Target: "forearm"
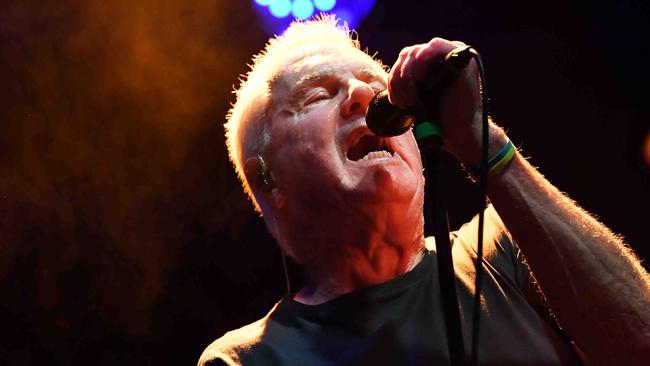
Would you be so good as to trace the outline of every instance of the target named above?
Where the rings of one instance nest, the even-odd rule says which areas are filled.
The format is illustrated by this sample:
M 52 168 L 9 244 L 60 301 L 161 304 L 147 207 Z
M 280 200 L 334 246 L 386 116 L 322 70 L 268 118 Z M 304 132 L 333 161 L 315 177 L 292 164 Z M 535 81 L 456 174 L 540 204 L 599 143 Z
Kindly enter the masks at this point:
M 633 254 L 616 235 L 583 210 L 551 184 L 518 153 L 507 168 L 499 174 L 489 179 L 489 197 L 510 232 L 521 249 L 553 311 L 564 329 L 585 352 L 593 364 L 639 364 L 648 360 L 650 345 L 650 287 L 648 274 L 641 266 Z

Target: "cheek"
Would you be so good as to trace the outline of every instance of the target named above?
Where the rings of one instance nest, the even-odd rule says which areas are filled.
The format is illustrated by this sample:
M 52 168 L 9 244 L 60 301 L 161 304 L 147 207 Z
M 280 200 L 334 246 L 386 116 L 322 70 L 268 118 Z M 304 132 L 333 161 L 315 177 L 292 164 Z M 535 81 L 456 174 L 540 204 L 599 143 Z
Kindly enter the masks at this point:
M 283 137 L 281 143 L 284 148 L 291 152 L 290 159 L 295 159 L 309 161 L 311 165 L 320 160 L 327 161 L 331 159 L 330 155 L 336 151 L 335 140 L 335 132 L 336 124 L 331 121 L 331 112 L 325 111 L 313 111 L 307 114 L 302 115 L 298 115 L 286 123 L 286 127 L 281 132 Z
M 316 110 L 287 119 L 272 132 L 274 137 L 273 145 L 278 147 L 275 164 L 280 178 L 287 186 L 287 190 L 296 190 L 304 194 L 306 190 L 310 191 L 317 187 L 323 190 L 339 181 L 342 169 L 338 151 L 335 142 L 336 122 L 333 118 L 333 111 L 323 108 L 323 110 Z
M 331 145 L 329 141 L 318 136 L 312 136 L 311 133 L 304 132 L 295 135 L 278 151 L 276 165 L 277 171 L 283 179 L 284 183 L 293 187 L 318 185 L 318 183 L 324 184 L 335 176 L 337 168 L 335 164 L 336 159 L 333 159 Z
M 332 139 L 335 131 L 335 123 L 331 123 L 332 111 L 324 110 L 314 110 L 301 114 L 297 114 L 283 123 L 278 132 L 284 136 L 285 143 L 292 144 L 309 144 L 315 146 L 320 146 L 324 145 Z

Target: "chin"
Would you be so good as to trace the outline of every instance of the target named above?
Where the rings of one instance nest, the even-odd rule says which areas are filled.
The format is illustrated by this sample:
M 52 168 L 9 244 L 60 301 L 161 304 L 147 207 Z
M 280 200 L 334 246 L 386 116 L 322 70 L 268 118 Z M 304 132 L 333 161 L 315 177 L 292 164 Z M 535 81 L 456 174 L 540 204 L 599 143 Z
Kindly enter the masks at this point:
M 416 176 L 412 171 L 403 169 L 378 169 L 372 174 L 370 183 L 374 186 L 373 190 L 378 199 L 394 204 L 402 202 L 408 204 L 419 198 L 417 196 L 423 194 L 424 181 L 422 176 Z

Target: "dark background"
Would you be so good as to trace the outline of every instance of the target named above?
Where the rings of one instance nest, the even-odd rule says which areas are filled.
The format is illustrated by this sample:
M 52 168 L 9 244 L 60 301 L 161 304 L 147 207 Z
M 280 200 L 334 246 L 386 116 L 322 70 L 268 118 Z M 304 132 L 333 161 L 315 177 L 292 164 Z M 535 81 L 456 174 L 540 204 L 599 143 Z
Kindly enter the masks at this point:
M 0 19 L 0 364 L 105 365 L 194 364 L 204 347 L 227 330 L 261 317 L 284 292 L 279 253 L 239 187 L 226 156 L 222 126 L 238 75 L 247 70 L 245 65 L 266 41 L 248 1 L 100 0 L 32 1 L 1 1 Z M 400 1 L 381 1 L 358 29 L 362 43 L 391 65 L 401 47 L 437 36 L 466 41 L 480 50 L 487 68 L 492 115 L 548 178 L 624 238 L 644 258 L 650 257 L 647 235 L 650 171 L 641 151 L 650 126 L 647 116 L 650 54 L 647 38 L 650 9 L 641 1 L 575 3 L 483 1 Z M 479 203 L 475 188 L 452 161 L 448 166 L 450 213 L 454 227 L 473 215 Z

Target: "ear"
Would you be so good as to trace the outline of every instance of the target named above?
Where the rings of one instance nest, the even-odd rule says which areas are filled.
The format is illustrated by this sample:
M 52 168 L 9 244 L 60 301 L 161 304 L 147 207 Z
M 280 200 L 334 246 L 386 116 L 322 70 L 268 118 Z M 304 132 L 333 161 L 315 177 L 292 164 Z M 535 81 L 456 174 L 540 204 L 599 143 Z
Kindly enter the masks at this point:
M 285 200 L 284 196 L 278 187 L 272 174 L 261 155 L 257 154 L 256 156 L 247 158 L 244 164 L 244 172 L 247 180 L 252 189 L 262 193 L 263 197 L 258 197 L 257 199 L 264 212 L 268 201 L 277 208 L 283 207 Z M 265 202 L 260 202 L 262 198 Z
M 268 169 L 263 158 L 259 154 L 255 156 L 247 158 L 244 164 L 244 172 L 249 185 L 253 188 L 263 191 L 270 191 L 275 184 L 268 171 Z

